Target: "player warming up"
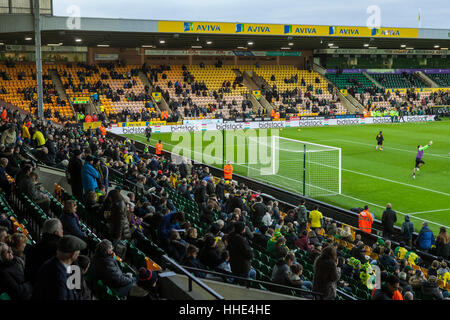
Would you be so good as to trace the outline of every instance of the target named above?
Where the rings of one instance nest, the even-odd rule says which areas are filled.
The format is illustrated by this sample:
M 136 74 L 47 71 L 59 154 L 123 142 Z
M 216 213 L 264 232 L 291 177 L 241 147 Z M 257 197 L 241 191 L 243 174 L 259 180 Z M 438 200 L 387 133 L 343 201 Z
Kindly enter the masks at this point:
M 422 160 L 423 156 L 424 150 L 428 149 L 432 144 L 434 142 L 430 141 L 428 144 L 428 145 L 422 147 L 420 144 L 418 147 L 418 151 L 417 153 L 415 166 L 412 176 L 414 180 L 416 171 L 420 171 L 420 169 L 418 169 L 426 163 Z
M 382 134 L 382 131 L 381 131 L 377 134 L 376 138 L 377 142 L 376 150 L 378 150 L 382 151 L 383 149 L 383 144 L 384 138 Z

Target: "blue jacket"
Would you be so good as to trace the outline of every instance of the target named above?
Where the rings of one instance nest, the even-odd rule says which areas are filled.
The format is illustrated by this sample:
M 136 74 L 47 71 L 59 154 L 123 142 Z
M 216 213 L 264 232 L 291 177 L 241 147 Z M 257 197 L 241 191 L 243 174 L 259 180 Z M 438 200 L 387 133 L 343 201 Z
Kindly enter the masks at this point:
M 177 222 L 175 224 L 170 221 L 175 212 L 165 215 L 161 220 L 158 230 L 158 235 L 160 240 L 165 239 L 169 239 L 171 230 L 174 229 L 180 229 L 180 228 Z
M 434 236 L 432 232 L 428 226 L 424 226 L 420 231 L 417 240 L 417 244 L 419 248 L 425 250 L 429 250 L 431 246 L 435 244 L 435 240 Z
M 82 184 L 83 188 L 86 192 L 89 191 L 94 191 L 98 187 L 97 180 L 100 176 L 98 172 L 90 163 L 86 162 L 85 163 L 82 168 L 81 172 Z
M 47 301 L 64 300 L 79 300 L 74 289 L 69 289 L 67 286 L 67 281 L 68 275 L 65 266 L 55 257 L 54 257 L 45 262 L 39 271 L 36 284 L 34 288 L 33 296 L 32 300 L 43 300 Z
M 72 214 L 63 213 L 60 217 L 60 220 L 63 226 L 63 228 L 64 234 L 71 235 L 75 236 L 83 240 L 85 240 L 85 238 L 84 234 L 81 230 L 80 223 L 79 225 L 79 220 Z

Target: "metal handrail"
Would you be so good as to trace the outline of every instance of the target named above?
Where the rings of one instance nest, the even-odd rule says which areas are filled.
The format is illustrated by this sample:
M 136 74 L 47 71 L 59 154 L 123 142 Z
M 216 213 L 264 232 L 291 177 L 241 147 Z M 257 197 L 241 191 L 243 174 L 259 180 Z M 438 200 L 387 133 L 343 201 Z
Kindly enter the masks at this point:
M 172 259 L 166 255 L 164 255 L 161 257 L 181 271 L 182 273 L 188 277 L 189 281 L 189 292 L 193 291 L 192 290 L 192 282 L 194 282 L 218 300 L 225 300 L 225 298 L 223 297 L 208 286 L 184 268 L 188 268 L 180 265 Z
M 193 267 L 183 266 L 184 269 L 215 275 L 220 277 L 237 279 L 238 280 L 244 281 L 247 283 L 246 287 L 249 288 L 251 283 L 256 283 L 264 285 L 269 286 L 287 289 L 297 291 L 303 294 L 311 295 L 320 297 L 324 295 L 318 292 L 305 290 L 300 288 L 288 286 L 266 281 L 256 280 L 249 278 L 240 277 L 233 274 L 222 273 L 220 272 L 202 269 L 195 268 Z M 272 293 L 276 293 L 278 292 L 270 291 Z

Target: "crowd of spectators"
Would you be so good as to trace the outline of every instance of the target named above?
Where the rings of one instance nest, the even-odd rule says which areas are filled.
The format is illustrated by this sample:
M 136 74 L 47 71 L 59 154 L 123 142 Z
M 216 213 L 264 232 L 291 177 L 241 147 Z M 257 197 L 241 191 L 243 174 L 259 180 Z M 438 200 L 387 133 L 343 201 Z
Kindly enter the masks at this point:
M 124 257 L 125 239 L 140 247 L 147 245 L 145 239 L 151 239 L 181 265 L 200 269 L 193 273 L 200 278 L 215 278 L 206 271 L 221 271 L 227 281 L 233 282 L 233 276 L 256 279 L 258 273 L 253 264 L 256 249 L 273 258 L 276 262 L 269 277 L 272 282 L 320 293 L 324 299 L 336 299 L 338 289 L 348 293 L 355 293 L 349 283 L 356 280 L 366 284 L 372 273 L 371 266 L 378 265 L 382 271 L 383 286 L 373 291 L 373 299 L 392 299 L 400 295 L 404 300 L 411 295 L 434 299 L 443 299 L 449 292 L 440 290 L 437 282 L 450 280 L 446 262 L 436 260 L 428 270 L 428 278 L 413 270 L 413 266 L 425 266 L 415 251 L 429 251 L 448 259 L 450 239 L 444 227 L 436 239 L 425 223 L 415 243 L 393 246 L 390 240 L 376 242 L 370 250 L 378 256 L 368 255 L 360 234 L 354 236 L 348 226 L 323 216 L 318 206 L 308 213 L 304 201 L 296 208 L 284 212 L 277 200 L 264 201 L 260 191 L 249 189 L 246 185 L 215 178 L 207 167 L 192 164 L 187 158 L 176 161 L 167 155 L 157 156 L 147 151 L 139 152 L 133 141 L 106 137 L 97 130 L 84 130 L 76 124 L 60 126 L 21 117 L 8 111 L 8 122 L 2 122 L 0 130 L 4 148 L 0 157 L 0 179 L 4 193 L 11 189 L 5 174 L 15 178 L 15 188 L 24 193 L 45 211 L 49 211 L 49 200 L 32 165 L 26 159 L 27 144 L 32 148 L 35 157 L 48 164 L 66 170 L 72 193 L 86 208 L 89 214 L 106 223 L 108 231 L 91 257 L 84 256 L 87 235 L 81 230 L 75 201 L 65 201 L 62 215 L 45 223 L 43 240 L 27 249 L 21 240 L 6 227 L 0 230 L 1 244 L 0 282 L 13 299 L 90 299 L 90 293 L 58 288 L 56 277 L 68 277 L 61 266 L 76 263 L 119 293 L 130 298 L 146 295 L 149 290 L 141 282 L 153 278 L 150 288 L 157 282 L 146 270 L 139 270 L 139 278 L 123 273 L 113 256 Z M 208 227 L 201 231 L 188 214 L 179 208 L 170 195 L 174 193 L 198 207 L 199 220 Z M 111 175 L 113 171 L 122 175 L 135 189 L 122 191 L 111 183 Z M 313 274 L 308 277 L 303 274 L 306 260 L 314 262 Z M 354 246 L 348 253 L 342 243 L 345 239 Z M 299 250 L 305 253 L 304 261 L 296 254 Z

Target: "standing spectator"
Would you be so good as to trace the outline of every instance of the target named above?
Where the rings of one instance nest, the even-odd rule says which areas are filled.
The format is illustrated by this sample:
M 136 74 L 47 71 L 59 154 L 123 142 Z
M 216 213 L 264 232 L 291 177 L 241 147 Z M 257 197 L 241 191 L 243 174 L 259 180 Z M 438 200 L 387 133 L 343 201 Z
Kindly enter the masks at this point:
M 419 233 L 417 238 L 415 241 L 415 243 L 418 248 L 427 252 L 430 250 L 431 246 L 435 244 L 435 239 L 433 233 L 429 227 L 427 222 L 423 222 L 422 224 L 422 228 Z
M 315 206 L 314 209 L 315 210 L 310 211 L 309 216 L 309 217 L 311 224 L 311 228 L 314 229 L 316 228 L 319 229 L 322 227 L 323 220 L 323 216 L 321 212 L 319 210 L 319 206 Z
M 81 178 L 83 189 L 86 194 L 90 191 L 95 191 L 98 187 L 97 180 L 100 176 L 97 170 L 93 167 L 94 159 L 93 157 L 89 155 L 86 159 L 81 171 Z
M 70 184 L 72 189 L 72 193 L 78 201 L 83 201 L 83 189 L 82 182 L 81 173 L 83 166 L 82 159 L 81 161 L 82 150 L 76 149 L 72 157 L 69 162 L 67 170 L 68 183 Z
M 13 255 L 13 250 L 6 244 L 0 241 L 0 288 L 9 295 L 12 300 L 29 300 L 32 295 L 32 287 L 30 282 L 26 281 L 24 273 L 19 264 L 15 261 L 16 259 Z
M 396 276 L 391 274 L 390 276 L 389 274 L 385 280 L 385 284 L 379 289 L 376 289 L 376 290 L 372 298 L 372 300 L 393 300 L 394 294 L 399 288 L 400 284 L 399 280 Z
M 327 300 L 334 300 L 336 296 L 337 281 L 339 280 L 340 276 L 340 268 L 337 267 L 337 254 L 336 249 L 332 246 L 328 246 L 324 248 L 320 256 L 315 260 L 314 265 L 313 290 L 323 294 L 322 299 Z
M 37 281 L 33 293 L 33 300 L 42 300 L 46 301 L 51 300 L 78 300 L 79 298 L 74 288 L 69 288 L 67 284 L 68 282 L 69 268 L 78 257 L 81 250 L 84 250 L 87 246 L 85 242 L 78 238 L 73 236 L 67 235 L 59 240 L 57 246 L 56 256 L 46 261 L 40 269 L 37 277 Z
M 250 277 L 254 278 L 253 275 L 254 270 L 251 267 L 251 260 L 254 256 L 253 251 L 244 235 L 245 231 L 245 225 L 241 222 L 236 222 L 234 225 L 234 232 L 231 233 L 229 239 L 229 243 L 230 263 L 232 272 L 238 276 L 245 277 Z
M 436 255 L 444 258 L 445 259 L 449 259 L 450 255 L 450 237 L 446 231 L 446 227 L 440 227 L 440 231 L 438 236 L 436 238 Z
M 308 220 L 308 216 L 307 211 L 305 204 L 305 200 L 302 199 L 300 202 L 299 206 L 297 208 L 297 217 L 298 229 L 298 233 L 301 234 L 304 229 L 305 231 Z
M 57 245 L 58 241 L 63 237 L 63 227 L 61 221 L 58 219 L 50 219 L 44 222 L 42 233 L 42 237 L 40 241 L 36 244 L 30 247 L 31 248 L 27 251 L 25 267 L 25 274 L 28 280 L 29 280 L 33 283 L 35 283 L 38 271 L 45 261 L 49 260 L 56 255 Z
M 125 200 L 118 189 L 114 189 L 109 192 L 108 197 L 111 205 L 110 210 L 111 214 L 109 218 L 111 236 L 112 242 L 117 251 L 117 244 L 122 240 L 126 240 L 131 238 L 131 231 L 129 222 L 127 214 L 127 206 Z
M 401 227 L 401 231 L 402 237 L 406 244 L 410 247 L 412 247 L 412 237 L 414 230 L 414 225 L 410 220 L 410 219 L 409 215 L 405 215 L 405 220 Z
M 396 213 L 393 209 L 392 211 L 392 206 L 389 202 L 386 206 L 386 210 L 384 211 L 383 212 L 382 216 L 383 234 L 384 238 L 391 239 L 392 235 L 394 231 L 394 225 L 397 220 Z

